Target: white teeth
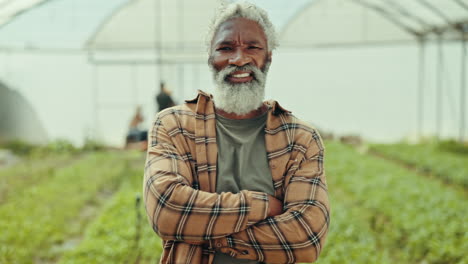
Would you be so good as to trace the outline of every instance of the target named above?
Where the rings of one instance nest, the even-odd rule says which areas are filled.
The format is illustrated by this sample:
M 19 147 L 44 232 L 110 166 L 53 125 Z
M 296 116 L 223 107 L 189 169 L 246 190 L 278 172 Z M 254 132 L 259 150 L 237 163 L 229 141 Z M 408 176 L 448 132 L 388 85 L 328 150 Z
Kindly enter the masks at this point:
M 231 75 L 236 78 L 242 78 L 247 77 L 251 74 L 247 73 L 241 73 L 243 74 L 239 74 Z

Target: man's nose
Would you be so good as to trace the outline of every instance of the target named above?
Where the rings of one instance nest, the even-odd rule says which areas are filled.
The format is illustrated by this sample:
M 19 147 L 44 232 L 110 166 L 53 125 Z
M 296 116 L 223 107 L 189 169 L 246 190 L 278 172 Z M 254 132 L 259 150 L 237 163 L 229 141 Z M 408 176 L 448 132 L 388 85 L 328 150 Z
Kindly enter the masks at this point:
M 229 60 L 229 64 L 239 66 L 243 66 L 248 64 L 252 62 L 252 60 L 250 56 L 243 51 L 241 50 L 237 50 Z

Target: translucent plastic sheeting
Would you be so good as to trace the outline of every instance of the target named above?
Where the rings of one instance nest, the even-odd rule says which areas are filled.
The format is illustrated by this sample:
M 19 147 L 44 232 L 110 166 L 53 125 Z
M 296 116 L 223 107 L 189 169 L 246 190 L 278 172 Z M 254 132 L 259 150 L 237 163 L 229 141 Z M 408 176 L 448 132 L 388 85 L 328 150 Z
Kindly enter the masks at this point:
M 0 0 L 0 26 L 8 22 L 16 15 L 22 12 L 23 11 L 43 2 L 48 1 L 46 0 Z
M 441 34 L 447 39 L 461 39 L 466 32 L 468 20 L 468 0 L 317 0 L 312 2 L 292 19 L 285 27 L 281 34 L 282 45 L 295 48 L 306 47 L 340 45 L 391 43 L 413 41 L 420 37 L 430 38 L 437 34 Z
M 56 0 L 52 1 L 45 1 L 25 11 L 18 15 L 8 23 L 0 27 L 0 50 L 16 50 L 33 49 L 37 51 L 54 51 L 61 52 L 69 50 L 81 50 L 84 44 L 95 31 L 97 26 L 105 19 L 121 6 L 130 0 Z
M 206 54 L 204 40 L 209 25 L 210 19 L 219 5 L 219 1 L 215 0 L 194 1 L 192 0 L 136 0 L 130 2 L 112 15 L 108 20 L 104 22 L 87 44 L 87 48 L 95 50 L 112 50 L 116 51 L 135 50 L 154 50 L 160 54 L 164 54 L 164 59 L 170 59 L 173 57 L 181 58 L 185 55 L 191 58 L 197 54 Z
M 465 0 L 352 0 L 356 3 L 367 7 L 379 13 L 403 27 L 417 34 L 424 34 L 440 30 L 451 30 L 456 29 L 458 23 L 468 22 L 468 2 Z

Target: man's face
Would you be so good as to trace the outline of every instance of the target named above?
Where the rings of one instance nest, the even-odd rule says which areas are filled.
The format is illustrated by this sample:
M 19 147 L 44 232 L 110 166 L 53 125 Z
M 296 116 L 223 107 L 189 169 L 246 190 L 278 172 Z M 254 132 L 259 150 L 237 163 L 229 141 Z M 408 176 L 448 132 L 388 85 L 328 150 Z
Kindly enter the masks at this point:
M 263 70 L 267 62 L 270 58 L 267 47 L 267 40 L 263 30 L 257 22 L 244 18 L 234 18 L 222 23 L 212 41 L 210 62 L 215 70 L 219 71 L 230 65 L 239 67 L 247 65 L 251 65 Z M 233 83 L 243 83 L 252 81 L 254 77 L 251 71 L 237 71 L 227 76 L 226 81 Z
M 267 47 L 267 40 L 263 30 L 257 22 L 243 18 L 233 18 L 221 24 L 212 41 L 209 63 L 212 69 L 216 86 L 213 94 L 217 108 L 219 108 L 227 112 L 242 115 L 256 109 L 262 105 L 266 80 L 266 74 L 268 70 L 271 57 Z

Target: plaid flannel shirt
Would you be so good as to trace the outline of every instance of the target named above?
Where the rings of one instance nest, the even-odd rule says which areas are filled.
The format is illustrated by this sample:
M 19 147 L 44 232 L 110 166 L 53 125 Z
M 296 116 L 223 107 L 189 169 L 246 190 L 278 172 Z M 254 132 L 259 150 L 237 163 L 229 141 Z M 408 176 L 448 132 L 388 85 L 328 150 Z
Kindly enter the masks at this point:
M 143 187 L 146 210 L 150 222 L 154 230 L 163 240 L 163 252 L 160 263 L 212 263 L 215 251 L 220 251 L 236 258 L 256 260 L 260 262 L 273 263 L 313 262 L 317 259 L 323 247 L 328 229 L 330 212 L 324 168 L 324 147 L 318 132 L 313 128 L 297 119 L 275 101 L 265 102 L 269 107 L 265 131 L 266 153 L 275 190 L 275 197 L 283 201 L 283 213 L 274 217 L 267 217 L 268 199 L 265 193 L 246 190 L 236 193 L 215 193 L 216 179 L 217 151 L 214 104 L 210 95 L 200 91 L 196 99 L 188 100 L 185 104 L 167 109 L 157 114 L 155 121 L 149 132 L 148 148 Z

